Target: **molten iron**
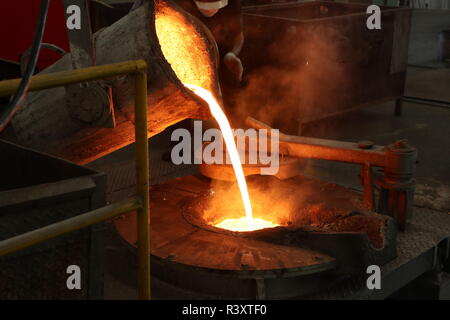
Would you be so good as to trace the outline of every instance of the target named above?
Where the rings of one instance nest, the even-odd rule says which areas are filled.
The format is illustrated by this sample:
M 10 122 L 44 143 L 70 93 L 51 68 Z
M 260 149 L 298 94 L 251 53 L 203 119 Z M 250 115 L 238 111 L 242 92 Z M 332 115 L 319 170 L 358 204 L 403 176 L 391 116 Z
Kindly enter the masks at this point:
M 198 86 L 212 92 L 216 91 L 214 87 L 214 66 L 206 60 L 209 57 L 207 53 L 209 49 L 208 46 L 213 44 L 205 42 L 199 35 L 195 25 L 189 20 L 190 16 L 188 13 L 182 14 L 168 6 L 160 4 L 155 17 L 155 27 L 162 53 L 176 75 L 181 82 Z
M 212 90 L 209 82 L 212 71 L 208 69 L 209 65 L 205 63 L 199 57 L 198 50 L 204 50 L 204 44 L 194 37 L 191 38 L 184 35 L 194 33 L 194 30 L 189 30 L 192 26 L 187 25 L 182 22 L 183 17 L 170 12 L 170 14 L 161 9 L 155 20 L 156 32 L 158 36 L 162 52 L 177 76 L 183 84 L 206 102 L 209 106 L 211 113 L 216 120 L 222 132 L 237 180 L 245 210 L 246 216 L 240 219 L 227 219 L 216 225 L 218 227 L 238 231 L 250 231 L 275 226 L 272 222 L 261 220 L 263 219 L 254 219 L 246 182 L 242 166 L 231 129 L 229 122 L 216 99 L 211 92 Z M 179 39 L 183 39 L 183 41 L 176 41 Z
M 245 210 L 246 216 L 238 219 L 226 219 L 216 225 L 216 227 L 236 231 L 250 231 L 275 226 L 272 222 L 267 221 L 260 219 L 254 219 L 247 186 L 242 166 L 229 122 L 217 101 L 210 92 L 200 87 L 184 83 L 184 85 L 191 90 L 208 103 L 211 112 L 218 123 L 223 135 L 236 177 L 240 191 Z
M 268 228 L 278 227 L 279 225 L 267 220 L 262 219 L 258 218 L 253 218 L 251 227 L 250 227 L 246 218 L 242 217 L 243 218 L 230 219 L 226 219 L 219 223 L 215 225 L 215 227 L 228 230 L 240 232 L 251 231 Z

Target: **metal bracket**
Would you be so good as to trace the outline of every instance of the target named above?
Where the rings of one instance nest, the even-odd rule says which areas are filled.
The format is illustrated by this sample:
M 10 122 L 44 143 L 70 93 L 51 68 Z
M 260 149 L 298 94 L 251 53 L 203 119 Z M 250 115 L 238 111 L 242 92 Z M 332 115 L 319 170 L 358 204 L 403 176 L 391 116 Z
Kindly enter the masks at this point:
M 415 182 L 414 177 L 418 152 L 416 148 L 410 146 L 406 140 L 399 140 L 390 145 L 384 147 L 375 145 L 369 141 L 362 141 L 358 143 L 294 136 L 278 133 L 280 153 L 293 157 L 317 159 L 349 163 L 361 165 L 361 181 L 364 187 L 364 205 L 368 208 L 374 210 L 374 192 L 372 167 L 380 167 L 383 171 L 382 177 L 377 177 L 375 182 L 380 188 L 378 212 L 391 216 L 395 219 L 400 230 L 404 230 L 408 219 L 412 216 L 414 189 Z M 258 129 L 267 129 L 270 133 L 271 127 L 251 117 L 247 117 L 246 124 L 251 127 Z
M 88 3 L 87 0 L 63 0 L 64 9 L 66 20 L 70 17 L 67 11 L 69 7 L 74 5 L 80 7 L 80 17 L 81 25 L 80 29 L 68 29 L 69 45 L 74 69 L 84 68 L 83 67 L 95 65 L 95 48 L 93 43 L 93 39 L 90 22 Z
M 434 248 L 432 267 L 433 271 L 435 268 L 437 271 L 441 271 L 444 266 L 445 261 L 450 258 L 450 238 L 446 238 L 437 244 Z
M 366 208 L 372 211 L 375 211 L 375 200 L 373 178 L 372 167 L 370 163 L 366 162 L 361 167 L 361 176 L 364 193 L 363 197 L 364 201 L 364 204 Z
M 255 279 L 256 285 L 256 299 L 258 300 L 262 300 L 266 299 L 265 281 L 264 278 L 257 278 Z
M 115 128 L 115 118 L 111 87 L 102 81 L 94 81 L 89 83 L 83 83 L 72 85 L 66 87 L 66 100 L 69 113 L 74 120 L 94 126 Z M 80 9 L 81 29 L 67 29 L 73 69 L 78 69 L 96 65 L 95 46 L 90 21 L 88 0 L 63 0 L 64 9 L 66 18 L 68 18 L 67 8 L 72 5 L 77 5 Z
M 415 180 L 414 181 L 415 166 L 417 159 L 417 150 L 408 144 L 406 140 L 401 140 L 385 147 L 385 152 L 386 162 L 383 168 L 383 175 L 378 178 L 376 182 L 380 188 L 379 205 L 378 212 L 392 216 L 397 222 L 400 230 L 405 230 L 407 221 L 412 217 Z

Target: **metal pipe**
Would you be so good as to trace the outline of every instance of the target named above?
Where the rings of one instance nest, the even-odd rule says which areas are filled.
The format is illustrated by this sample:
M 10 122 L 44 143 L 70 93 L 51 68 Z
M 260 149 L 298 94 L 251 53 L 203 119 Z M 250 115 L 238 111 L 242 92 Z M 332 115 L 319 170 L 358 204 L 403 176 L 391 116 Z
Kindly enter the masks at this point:
M 58 222 L 29 232 L 4 240 L 0 242 L 0 256 L 12 253 L 40 243 L 67 233 L 75 231 L 89 226 L 115 217 L 120 215 L 140 208 L 142 204 L 140 197 L 133 197 L 120 202 L 119 202 L 91 211 L 87 213 Z
M 28 91 L 34 91 L 105 78 L 126 74 L 135 73 L 135 127 L 136 151 L 137 196 L 51 225 L 11 238 L 0 242 L 0 256 L 20 250 L 69 232 L 74 231 L 134 210 L 138 211 L 138 276 L 139 280 L 138 295 L 139 299 L 150 299 L 150 285 L 149 230 L 150 226 L 149 211 L 149 165 L 147 115 L 147 64 L 142 60 L 136 60 L 100 66 L 33 76 L 29 85 Z M 20 84 L 21 79 L 15 79 L 0 82 L 0 97 L 14 94 Z
M 442 100 L 431 99 L 427 98 L 412 96 L 403 96 L 402 100 L 408 102 L 410 102 L 418 104 L 422 104 L 434 107 L 438 107 L 443 108 L 450 109 L 450 101 Z
M 149 155 L 147 133 L 147 76 L 145 71 L 141 71 L 135 74 L 135 128 L 136 150 L 136 165 L 137 187 L 137 192 L 142 202 L 142 207 L 138 209 L 137 225 L 138 241 L 137 249 L 138 267 L 138 297 L 141 299 L 151 299 L 150 286 L 150 276 L 149 237 L 150 227 L 149 204 Z
M 279 133 L 279 151 L 285 155 L 294 157 L 320 159 L 327 160 L 350 163 L 363 164 L 369 163 L 373 166 L 384 167 L 386 157 L 382 146 L 373 146 L 369 149 L 363 149 L 358 147 L 358 143 L 331 140 L 307 137 L 293 136 Z M 246 124 L 257 129 L 267 129 L 270 135 L 271 127 L 251 117 L 247 117 Z
M 29 86 L 28 91 L 35 91 L 67 85 L 82 82 L 101 79 L 120 75 L 133 73 L 146 70 L 147 66 L 144 60 L 136 60 L 111 64 L 107 65 L 90 67 L 81 69 L 67 71 L 57 72 L 49 74 L 41 74 L 33 76 Z M 14 79 L 0 82 L 0 97 L 9 96 L 15 93 L 20 83 L 21 79 Z
M 408 220 L 412 217 L 414 188 L 414 176 L 417 158 L 417 149 L 411 146 L 405 141 L 401 140 L 384 147 L 370 145 L 370 149 L 366 149 L 355 143 L 296 136 L 291 136 L 279 133 L 279 153 L 292 157 L 320 159 L 350 163 L 362 165 L 362 180 L 364 188 L 364 202 L 367 208 L 375 210 L 372 173 L 371 168 L 375 166 L 383 168 L 383 174 L 375 182 L 380 187 L 378 212 L 390 215 L 397 221 L 400 230 L 404 230 Z M 266 129 L 270 135 L 271 127 L 251 117 L 247 117 L 246 122 L 249 126 L 259 129 Z

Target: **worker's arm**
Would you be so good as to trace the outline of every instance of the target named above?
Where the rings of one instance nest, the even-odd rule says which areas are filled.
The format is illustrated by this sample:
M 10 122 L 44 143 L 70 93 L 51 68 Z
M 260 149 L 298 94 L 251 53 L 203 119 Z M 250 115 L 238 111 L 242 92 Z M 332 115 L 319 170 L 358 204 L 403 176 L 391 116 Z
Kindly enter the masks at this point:
M 233 49 L 230 51 L 232 52 L 237 56 L 239 55 L 242 49 L 244 42 L 244 36 L 243 32 L 240 32 L 235 39 Z
M 238 57 L 242 49 L 244 41 L 244 37 L 243 32 L 240 32 L 235 39 L 233 47 L 230 52 L 227 53 L 224 57 L 223 61 L 227 68 L 229 70 L 234 74 L 235 74 L 238 81 L 242 81 L 243 72 L 243 68 L 241 60 Z
M 243 72 L 243 68 L 241 60 L 232 52 L 229 52 L 224 56 L 223 61 L 226 67 L 231 73 L 235 75 L 237 80 L 240 81 L 242 80 Z

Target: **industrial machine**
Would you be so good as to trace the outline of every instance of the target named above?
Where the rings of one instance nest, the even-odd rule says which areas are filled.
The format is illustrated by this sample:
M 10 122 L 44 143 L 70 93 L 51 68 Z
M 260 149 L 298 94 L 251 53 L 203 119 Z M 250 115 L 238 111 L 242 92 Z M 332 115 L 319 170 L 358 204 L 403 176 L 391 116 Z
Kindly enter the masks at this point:
M 88 30 L 82 41 L 69 33 L 71 51 L 41 73 L 45 74 L 95 65 L 99 65 L 141 58 L 149 64 L 148 77 L 149 107 L 149 136 L 156 134 L 173 124 L 189 117 L 202 119 L 208 117 L 208 108 L 204 103 L 182 85 L 181 81 L 200 86 L 209 90 L 219 97 L 219 90 L 216 72 L 215 46 L 207 29 L 172 4 L 164 1 L 158 1 L 145 4 L 107 28 L 102 29 L 92 36 L 88 33 L 90 29 L 88 24 L 81 30 Z M 104 81 L 81 85 L 74 85 L 31 94 L 12 120 L 4 137 L 17 143 L 50 153 L 81 164 L 92 161 L 134 141 L 133 132 L 133 101 L 132 80 L 126 77 L 109 81 Z M 164 57 L 161 47 L 166 50 L 172 46 L 176 47 L 176 55 Z
M 301 134 L 301 128 L 303 124 L 336 115 L 381 101 L 395 101 L 395 115 L 401 115 L 401 98 L 404 94 L 406 75 L 408 46 L 411 22 L 411 8 L 380 7 L 383 24 L 381 29 L 370 30 L 366 27 L 367 13 L 367 3 L 343 3 L 314 1 L 312 2 L 294 2 L 247 6 L 244 10 L 243 18 L 245 23 L 246 42 L 243 52 L 243 60 L 246 67 L 249 87 L 260 89 L 244 91 L 239 97 L 241 104 L 250 105 L 250 115 L 257 117 L 275 127 L 281 127 L 289 134 Z M 280 118 L 273 107 L 274 103 L 284 106 L 282 116 L 289 115 L 290 121 Z M 280 95 L 270 94 L 279 91 Z M 264 55 L 256 54 L 263 51 Z
M 424 210 L 413 213 L 414 177 L 418 151 L 406 141 L 394 141 L 388 146 L 378 146 L 368 141 L 357 143 L 279 134 L 280 173 L 277 177 L 255 175 L 260 165 L 244 166 L 255 216 L 277 223 L 276 227 L 244 232 L 230 231 L 216 226 L 220 220 L 242 216 L 243 210 L 231 165 L 199 164 L 198 172 L 173 179 L 160 179 L 151 186 L 139 173 L 148 173 L 141 141 L 138 150 L 138 178 L 124 185 L 123 176 L 133 177 L 133 160 L 128 158 L 125 167 L 104 169 L 108 178 L 109 202 L 121 202 L 135 191 L 136 184 L 141 195 L 118 213 L 137 211 L 119 217 L 110 224 L 106 255 L 115 277 L 130 286 L 137 286 L 132 274 L 138 270 L 141 279 L 149 278 L 148 259 L 151 263 L 152 286 L 157 298 L 362 298 L 386 298 L 425 272 L 440 272 L 449 256 L 450 216 Z M 30 93 L 1 137 L 81 165 L 88 164 L 135 141 L 134 126 L 147 130 L 147 139 L 185 118 L 210 119 L 212 115 L 206 102 L 187 88 L 193 85 L 206 89 L 220 104 L 222 97 L 217 75 L 218 55 L 214 39 L 204 25 L 168 0 L 147 1 L 113 24 L 81 39 L 69 32 L 70 52 L 39 74 L 39 80 L 52 89 Z M 349 59 L 341 73 L 350 67 L 347 84 L 355 94 L 335 99 L 337 91 L 325 86 L 319 90 L 330 92 L 330 97 L 305 90 L 301 107 L 290 89 L 282 92 L 292 104 L 272 104 L 274 110 L 291 109 L 302 114 L 300 120 L 329 116 L 371 101 L 382 82 L 382 98 L 397 98 L 402 95 L 405 77 L 404 58 L 407 42 L 409 10 L 384 9 L 389 21 L 388 36 L 374 35 L 362 48 L 369 52 L 369 61 Z M 265 19 L 273 19 L 272 27 L 295 38 L 300 24 L 303 39 L 312 36 L 317 28 L 347 25 L 349 33 L 362 19 L 361 6 L 340 5 L 321 1 L 311 4 L 247 8 L 245 17 L 248 24 L 262 29 Z M 135 59 L 142 59 L 147 64 L 147 101 L 133 92 L 135 84 L 142 91 L 142 83 L 128 75 L 78 83 L 66 81 L 65 87 L 53 88 L 55 72 L 74 69 L 79 76 L 87 66 L 108 64 Z M 302 157 L 349 163 L 361 166 L 361 192 L 302 175 L 297 163 Z M 289 60 L 275 55 L 264 55 L 268 67 L 276 66 L 269 59 L 275 59 L 277 70 L 300 64 L 306 75 L 303 86 L 307 87 L 311 68 L 317 66 L 311 51 Z M 388 284 L 380 291 L 370 291 L 365 285 L 366 270 L 369 265 L 379 265 Z M 372 86 L 360 86 L 365 76 L 362 71 L 367 64 L 374 68 L 383 67 Z M 271 46 L 259 41 L 265 35 L 259 30 L 246 30 L 251 37 L 248 45 L 260 51 Z M 342 40 L 343 49 L 327 62 L 327 68 L 342 67 L 339 63 L 354 44 Z M 279 119 L 268 124 L 248 117 L 247 127 L 262 129 L 280 123 Z M 132 108 L 147 102 L 146 123 L 142 124 Z M 262 60 L 247 57 L 251 73 L 261 69 Z M 0 84 L 0 94 L 11 89 L 12 82 L 7 82 L 4 89 Z M 142 72 L 143 63 L 135 62 L 134 72 Z M 277 16 L 286 10 L 295 17 Z M 286 132 L 292 132 L 292 125 L 286 121 Z M 150 200 L 150 211 L 142 214 Z M 146 285 L 139 283 L 141 292 L 145 292 Z M 85 175 L 94 175 L 97 180 L 96 172 L 88 171 Z M 312 17 L 297 17 L 308 12 Z M 254 117 L 265 113 L 263 107 Z M 159 174 L 150 168 L 150 176 Z M 319 40 L 310 45 L 318 46 Z

